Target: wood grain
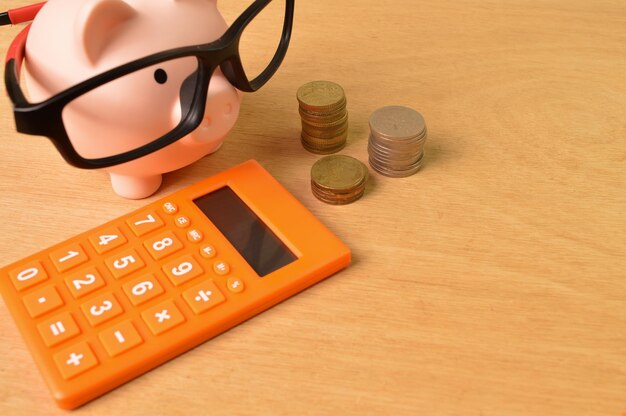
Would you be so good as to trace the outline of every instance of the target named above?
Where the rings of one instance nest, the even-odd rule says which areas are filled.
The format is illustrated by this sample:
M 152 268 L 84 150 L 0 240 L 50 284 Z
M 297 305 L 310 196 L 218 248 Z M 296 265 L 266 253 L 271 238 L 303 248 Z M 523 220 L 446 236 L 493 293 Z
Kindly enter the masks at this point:
M 242 414 L 315 414 L 620 415 L 626 412 L 626 19 L 626 3 L 621 0 L 439 0 L 401 0 L 393 1 L 298 1 L 292 44 L 281 70 L 262 91 L 246 96 L 238 123 L 219 152 L 166 177 L 158 198 L 247 159 L 256 158 L 354 251 L 354 264 L 343 272 L 78 410 L 76 414 Z M 0 217 L 0 265 L 4 265 L 146 204 L 114 196 L 105 173 L 80 171 L 66 165 L 46 139 L 16 134 L 8 98 L 0 98 Z M 364 199 L 340 208 L 319 203 L 308 190 L 309 169 L 317 157 L 304 151 L 298 142 L 299 122 L 295 92 L 302 83 L 322 78 L 340 83 L 346 90 L 350 115 L 349 143 L 343 153 L 367 161 L 368 114 L 385 104 L 409 105 L 424 114 L 429 130 L 424 170 L 408 179 L 389 179 L 373 173 Z M 4 305 L 0 309 L 0 414 L 63 414 L 56 409 Z M 0 48 L 5 51 L 19 27 L 0 30 Z M 218 2 L 230 19 L 245 1 Z M 26 0 L 8 0 L 2 8 L 28 4 Z

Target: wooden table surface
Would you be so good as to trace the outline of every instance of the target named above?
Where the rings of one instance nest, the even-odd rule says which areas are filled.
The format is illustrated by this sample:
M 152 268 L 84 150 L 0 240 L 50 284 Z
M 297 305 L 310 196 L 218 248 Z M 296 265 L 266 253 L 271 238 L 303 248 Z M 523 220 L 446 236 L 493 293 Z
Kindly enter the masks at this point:
M 199 414 L 570 415 L 623 415 L 626 408 L 626 3 L 622 0 L 400 0 L 393 2 L 316 0 L 298 1 L 291 48 L 279 72 L 261 91 L 245 96 L 239 121 L 219 152 L 166 176 L 159 194 L 144 201 L 125 200 L 112 193 L 106 173 L 69 168 L 46 139 L 16 133 L 7 95 L 0 93 L 0 265 L 5 265 L 96 226 L 215 173 L 254 157 L 353 250 L 354 263 L 342 272 L 77 410 L 76 414 L 138 415 L 151 414 Z M 412 106 L 424 115 L 429 129 L 424 169 L 410 178 L 391 179 L 372 172 L 364 199 L 347 206 L 329 206 L 315 200 L 309 189 L 309 169 L 319 157 L 304 150 L 299 143 L 300 124 L 295 96 L 298 86 L 316 79 L 334 80 L 345 88 L 350 116 L 349 145 L 341 152 L 367 162 L 368 116 L 377 108 L 392 104 Z M 60 415 L 3 302 L 0 306 L 0 414 Z M 5 52 L 18 27 L 0 29 L 0 49 Z M 219 6 L 230 19 L 241 1 L 219 1 Z M 2 9 L 30 3 L 23 0 L 7 0 Z

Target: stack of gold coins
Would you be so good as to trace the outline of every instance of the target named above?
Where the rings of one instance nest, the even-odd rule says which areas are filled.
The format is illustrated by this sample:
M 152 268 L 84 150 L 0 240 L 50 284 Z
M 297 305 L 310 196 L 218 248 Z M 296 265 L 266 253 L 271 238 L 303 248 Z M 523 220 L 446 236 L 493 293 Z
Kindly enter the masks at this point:
M 337 152 L 345 146 L 348 132 L 348 124 L 347 101 L 343 88 L 337 84 L 327 81 L 316 81 L 305 84 L 297 90 L 297 97 L 302 124 L 301 141 L 304 148 L 312 153 L 321 154 L 328 154 Z
M 424 154 L 424 146 L 427 136 L 427 131 L 424 119 L 421 114 L 410 108 L 399 106 L 389 106 L 376 110 L 371 116 L 369 122 L 371 132 L 368 145 L 369 162 L 373 169 L 382 174 L 389 177 L 406 177 L 415 173 L 421 168 Z
M 356 159 L 349 156 L 341 155 L 334 155 L 324 157 L 319 160 L 312 166 L 311 173 L 311 186 L 313 195 L 323 202 L 335 205 L 344 205 L 355 201 L 363 196 L 369 173 L 366 165 Z

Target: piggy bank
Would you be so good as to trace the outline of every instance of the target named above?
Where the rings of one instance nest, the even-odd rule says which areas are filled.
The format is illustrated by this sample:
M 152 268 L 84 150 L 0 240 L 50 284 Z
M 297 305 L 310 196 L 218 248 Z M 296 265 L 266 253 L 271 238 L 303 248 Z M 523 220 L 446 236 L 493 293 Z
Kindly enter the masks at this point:
M 31 99 L 38 102 L 106 71 L 145 56 L 174 48 L 208 43 L 220 37 L 228 27 L 217 8 L 216 0 L 49 0 L 38 13 L 31 26 L 26 45 L 25 80 Z M 132 73 L 102 86 L 81 98 L 63 110 L 64 125 L 73 146 L 81 156 L 95 159 L 141 147 L 175 128 L 189 104 L 186 89 L 193 74 L 194 57 L 168 62 Z M 137 199 L 151 196 L 160 186 L 163 173 L 181 168 L 217 150 L 236 121 L 240 106 L 240 94 L 218 69 L 211 75 L 203 120 L 200 126 L 184 137 L 161 149 L 132 161 L 106 168 L 114 191 L 123 197 Z

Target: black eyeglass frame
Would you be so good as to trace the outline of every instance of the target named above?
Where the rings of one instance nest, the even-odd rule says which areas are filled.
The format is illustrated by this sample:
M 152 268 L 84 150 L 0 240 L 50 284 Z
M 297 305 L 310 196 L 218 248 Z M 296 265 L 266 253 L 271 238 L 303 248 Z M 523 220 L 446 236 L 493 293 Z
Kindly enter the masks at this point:
M 67 89 L 40 103 L 29 103 L 20 87 L 19 76 L 19 65 L 15 57 L 8 57 L 5 73 L 5 81 L 7 92 L 13 103 L 13 109 L 17 131 L 25 134 L 45 136 L 49 138 L 66 161 L 77 168 L 94 169 L 104 168 L 128 162 L 162 149 L 187 135 L 199 126 L 204 116 L 210 78 L 218 66 L 232 85 L 243 92 L 254 92 L 263 86 L 275 73 L 284 59 L 291 38 L 295 0 L 284 0 L 286 3 L 282 34 L 276 52 L 267 67 L 255 79 L 249 80 L 245 72 L 239 53 L 239 43 L 244 30 L 247 26 L 272 0 L 255 0 L 233 23 L 219 39 L 205 44 L 176 48 L 150 55 L 114 68 Z M 138 148 L 117 155 L 94 159 L 86 159 L 75 150 L 65 128 L 62 117 L 63 108 L 77 98 L 105 84 L 121 77 L 156 64 L 174 59 L 195 56 L 199 63 L 195 93 L 189 110 L 176 127 L 168 133 L 153 141 Z

